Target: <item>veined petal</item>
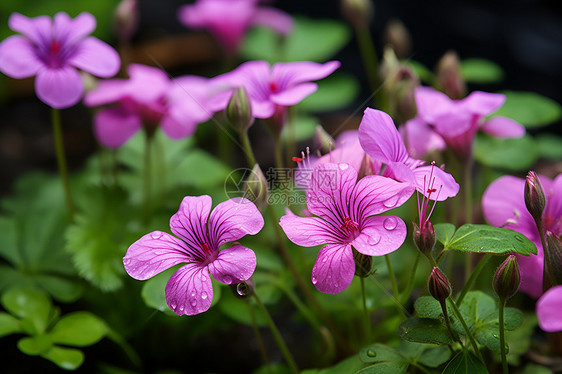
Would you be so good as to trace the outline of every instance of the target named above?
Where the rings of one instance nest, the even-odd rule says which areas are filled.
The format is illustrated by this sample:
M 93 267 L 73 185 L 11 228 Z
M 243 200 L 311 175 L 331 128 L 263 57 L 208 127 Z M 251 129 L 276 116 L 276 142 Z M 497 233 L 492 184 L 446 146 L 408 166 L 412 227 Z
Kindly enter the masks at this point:
M 414 190 L 414 186 L 409 183 L 402 183 L 383 176 L 372 175 L 363 177 L 354 188 L 349 209 L 353 215 L 351 218 L 357 222 L 361 222 L 367 217 L 384 212 L 399 206 L 406 202 L 410 197 Z
M 146 280 L 163 271 L 175 265 L 191 261 L 191 259 L 186 251 L 182 242 L 173 236 L 161 231 L 155 231 L 145 235 L 139 239 L 129 247 L 123 261 L 125 269 L 130 276 L 139 280 Z
M 210 196 L 206 195 L 200 196 L 188 196 L 184 197 L 177 212 L 170 218 L 170 227 L 172 232 L 184 240 L 188 245 L 196 250 L 201 248 L 204 243 L 209 244 L 207 234 L 207 222 L 212 204 L 212 200 Z
M 264 221 L 261 214 L 255 205 L 247 199 L 243 198 L 233 198 L 218 204 L 211 214 L 209 219 L 208 232 L 210 240 L 217 245 L 217 247 L 227 242 L 238 240 L 248 234 L 253 235 L 257 234 L 264 226 Z
M 262 25 L 270 28 L 275 30 L 281 34 L 289 34 L 293 30 L 294 24 L 292 17 L 288 14 L 284 12 L 274 8 L 270 7 L 257 7 L 252 18 L 250 19 L 251 24 L 258 25 Z
M 217 259 L 208 265 L 208 269 L 213 277 L 220 282 L 227 284 L 235 284 L 249 279 L 252 275 L 256 267 L 256 254 L 250 249 L 237 244 L 236 244 L 219 252 Z
M 338 243 L 339 241 L 337 230 L 331 225 L 323 219 L 316 217 L 300 217 L 291 213 L 281 217 L 281 218 L 279 223 L 287 236 L 292 242 L 300 246 L 309 247 L 330 243 Z
M 413 170 L 416 181 L 416 189 L 427 197 L 433 200 L 443 201 L 458 194 L 460 186 L 455 180 L 453 176 L 436 166 L 429 165 L 427 166 L 420 166 Z
M 7 38 L 2 42 L 0 44 L 0 71 L 5 74 L 13 78 L 18 79 L 30 77 L 36 74 L 43 64 L 35 53 L 34 47 L 28 38 L 18 35 L 14 35 Z
M 302 100 L 316 91 L 318 87 L 316 83 L 306 82 L 308 83 L 302 83 L 286 89 L 278 93 L 273 93 L 270 97 L 272 101 L 279 105 L 286 106 L 292 106 L 297 104 L 301 102 Z
M 459 110 L 465 110 L 482 116 L 486 116 L 494 112 L 502 106 L 506 100 L 506 96 L 502 94 L 490 93 L 479 91 L 474 91 L 465 98 L 458 102 Z
M 367 108 L 365 112 L 359 127 L 359 140 L 364 151 L 372 158 L 387 164 L 393 162 L 405 162 L 410 158 L 407 152 L 402 139 L 392 120 L 389 115 L 379 110 Z
M 114 108 L 107 108 L 100 111 L 94 116 L 94 132 L 97 139 L 103 146 L 111 148 L 117 148 L 122 145 L 141 129 L 142 125 L 142 121 L 138 115 L 130 113 L 119 107 Z
M 54 69 L 44 68 L 39 70 L 36 77 L 35 84 L 36 93 L 40 100 L 52 107 L 58 109 L 66 108 L 74 105 L 80 101 L 84 90 L 82 81 L 78 72 L 73 67 L 62 67 L 64 68 Z
M 501 116 L 497 116 L 491 118 L 484 123 L 480 128 L 483 131 L 493 136 L 500 138 L 518 138 L 524 136 L 526 132 L 524 126 L 513 120 L 509 118 Z
M 50 17 L 46 16 L 41 16 L 30 18 L 14 12 L 9 19 L 8 24 L 11 29 L 24 35 L 32 41 L 36 46 L 43 46 L 50 42 L 52 30 L 52 21 Z
M 426 122 L 417 117 L 407 122 L 399 129 L 401 134 L 405 140 L 409 154 L 418 159 L 424 158 L 427 153 L 434 150 L 442 150 L 446 148 L 446 144 L 442 137 L 435 132 Z
M 330 61 L 323 64 L 313 62 L 303 61 L 300 62 L 276 63 L 272 69 L 272 79 L 280 90 L 281 91 L 300 83 L 318 80 L 326 77 L 333 73 L 342 64 L 338 61 Z
M 119 71 L 120 65 L 120 58 L 117 52 L 112 47 L 105 43 L 94 37 L 88 37 L 80 42 L 77 48 L 77 52 L 70 58 L 69 63 L 74 66 L 99 77 L 106 78 L 112 77 Z
M 543 281 L 544 259 L 544 254 L 540 243 L 536 243 L 538 251 L 537 255 L 532 254 L 529 256 L 516 255 L 520 273 L 520 285 L 519 290 L 529 295 L 534 298 L 538 298 L 543 292 Z
M 59 12 L 54 16 L 53 29 L 53 35 L 55 40 L 67 45 L 73 45 L 93 32 L 96 27 L 96 19 L 91 13 L 83 12 L 73 19 L 63 12 Z
M 371 256 L 381 256 L 392 252 L 398 249 L 403 243 L 406 237 L 407 231 L 406 225 L 401 218 L 394 216 L 373 216 L 365 219 L 361 226 L 361 233 L 352 243 L 353 247 L 360 253 Z
M 312 270 L 312 282 L 319 291 L 328 294 L 336 294 L 342 292 L 351 284 L 355 271 L 355 264 L 351 245 L 333 244 L 328 244 L 321 249 Z
M 539 325 L 543 331 L 550 332 L 555 332 L 562 331 L 562 319 L 559 312 L 562 310 L 562 286 L 560 285 L 551 288 L 539 299 L 536 305 L 536 312 L 539 323 Z
M 178 315 L 195 315 L 207 311 L 212 303 L 213 293 L 212 284 L 207 267 L 202 267 L 194 263 L 190 263 L 182 267 L 175 272 L 167 283 L 165 290 L 166 300 L 169 307 Z

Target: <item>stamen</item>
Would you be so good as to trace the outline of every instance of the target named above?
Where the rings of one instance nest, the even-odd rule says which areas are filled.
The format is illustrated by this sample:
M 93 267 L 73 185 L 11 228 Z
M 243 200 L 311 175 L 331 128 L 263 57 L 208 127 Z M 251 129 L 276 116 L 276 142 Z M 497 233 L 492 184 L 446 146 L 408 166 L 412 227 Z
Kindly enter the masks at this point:
M 299 163 L 303 161 L 304 159 L 305 158 L 296 157 L 292 157 L 292 160 L 295 162 Z
M 272 80 L 269 84 L 270 91 L 272 92 L 276 92 L 278 91 L 278 87 L 276 83 L 273 81 Z

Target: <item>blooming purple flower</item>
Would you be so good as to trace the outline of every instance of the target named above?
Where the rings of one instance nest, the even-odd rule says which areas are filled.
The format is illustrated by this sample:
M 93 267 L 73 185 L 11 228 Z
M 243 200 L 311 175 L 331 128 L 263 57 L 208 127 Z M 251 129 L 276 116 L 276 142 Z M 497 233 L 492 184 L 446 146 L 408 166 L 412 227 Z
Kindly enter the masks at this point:
M 185 76 L 171 80 L 161 69 L 138 64 L 131 64 L 128 68 L 129 79 L 116 79 L 102 81 L 96 89 L 88 93 L 85 98 L 85 105 L 94 106 L 113 103 L 117 105 L 102 109 L 96 115 L 94 119 L 94 131 L 98 140 L 105 146 L 113 148 L 121 146 L 131 137 L 145 125 L 152 129 L 159 124 L 166 135 L 173 139 L 182 139 L 192 134 L 196 130 L 196 125 L 211 118 L 214 112 L 208 103 L 213 91 L 212 80 L 195 76 Z
M 549 332 L 555 332 L 562 331 L 562 317 L 560 313 L 562 309 L 562 286 L 559 285 L 551 288 L 541 296 L 536 305 L 536 312 L 539 324 L 542 330 Z
M 181 22 L 188 27 L 197 28 L 207 28 L 223 46 L 227 52 L 234 53 L 237 49 L 247 29 L 253 25 L 261 25 L 269 27 L 281 34 L 287 34 L 291 32 L 293 28 L 293 19 L 286 13 L 271 7 L 258 7 L 258 0 L 198 0 L 195 4 L 182 6 L 178 12 L 178 16 Z
M 441 169 L 433 166 L 422 166 L 424 161 L 413 158 L 409 155 L 403 141 L 390 116 L 383 112 L 367 107 L 359 128 L 359 141 L 364 151 L 374 160 L 387 164 L 383 175 L 398 181 L 411 184 L 421 193 L 431 199 L 441 201 L 454 196 L 459 192 L 459 186 L 452 176 Z
M 517 255 L 521 278 L 521 284 L 520 289 L 531 296 L 537 298 L 542 294 L 544 258 L 544 254 L 538 230 L 535 221 L 527 209 L 524 200 L 524 193 L 525 179 L 509 176 L 504 176 L 497 179 L 489 185 L 482 197 L 482 205 L 484 216 L 489 223 L 494 226 L 507 228 L 522 233 L 536 245 L 538 250 L 537 255 L 525 256 Z M 546 205 L 542 216 L 542 220 L 545 232 L 551 232 L 557 236 L 562 235 L 562 173 L 552 180 L 539 174 L 539 179 L 544 191 L 546 201 Z
M 324 293 L 335 294 L 343 291 L 349 286 L 354 276 L 355 266 L 352 246 L 360 253 L 370 256 L 378 256 L 390 253 L 399 248 L 405 239 L 407 230 L 404 222 L 397 216 L 373 216 L 403 204 L 413 192 L 413 187 L 381 176 L 367 176 L 357 181 L 357 171 L 347 163 L 327 163 L 315 167 L 310 188 L 307 192 L 307 210 L 317 217 L 301 217 L 291 214 L 281 217 L 280 224 L 290 240 L 298 245 L 308 247 L 326 244 L 320 251 L 312 271 L 312 282 L 318 290 Z
M 479 129 L 493 136 L 502 138 L 521 137 L 526 133 L 524 127 L 518 123 L 506 117 L 496 116 L 486 120 L 485 117 L 491 114 L 501 107 L 505 101 L 505 95 L 475 91 L 462 100 L 453 100 L 443 93 L 428 87 L 417 87 L 415 94 L 418 116 L 416 121 L 410 121 L 406 124 L 408 136 L 412 130 L 416 136 L 409 136 L 408 141 L 412 148 L 417 150 L 416 154 L 420 157 L 424 155 L 429 143 L 434 144 L 438 150 L 443 144 L 435 140 L 435 134 L 441 137 L 449 147 L 462 160 L 468 160 L 472 154 L 472 146 L 475 134 Z M 411 127 L 419 127 L 415 130 L 409 129 Z
M 47 16 L 29 18 L 17 13 L 11 15 L 8 22 L 11 29 L 22 34 L 10 36 L 0 44 L 0 71 L 9 76 L 18 79 L 36 76 L 35 83 L 36 93 L 40 100 L 54 108 L 64 108 L 69 107 L 79 102 L 84 92 L 84 87 L 80 75 L 75 68 L 81 69 L 94 75 L 105 78 L 113 76 L 118 72 L 120 65 L 120 58 L 116 51 L 108 45 L 94 37 L 88 36 L 96 27 L 96 19 L 90 14 L 85 12 L 72 19 L 65 13 L 56 13 L 53 20 Z
M 165 292 L 167 304 L 178 315 L 192 315 L 201 313 L 209 309 L 213 296 L 213 290 L 209 273 L 218 281 L 227 284 L 235 284 L 249 279 L 256 268 L 256 257 L 254 251 L 237 243 L 226 249 L 218 250 L 223 244 L 238 240 L 248 234 L 253 235 L 259 232 L 264 224 L 263 218 L 253 203 L 243 198 L 232 199 L 221 203 L 211 212 L 212 197 L 206 196 L 185 197 L 177 213 L 170 218 L 170 226 L 172 233 L 178 237 L 159 231 L 155 231 L 144 236 L 130 246 L 123 260 L 124 268 L 130 276 L 139 280 L 145 280 L 173 266 L 184 263 L 172 276 L 166 285 Z

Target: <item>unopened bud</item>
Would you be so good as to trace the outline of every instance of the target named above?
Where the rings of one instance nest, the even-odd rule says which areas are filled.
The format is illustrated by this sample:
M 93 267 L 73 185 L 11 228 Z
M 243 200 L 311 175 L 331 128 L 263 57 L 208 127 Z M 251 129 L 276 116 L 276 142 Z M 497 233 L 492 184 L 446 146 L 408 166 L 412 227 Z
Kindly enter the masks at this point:
M 466 84 L 461 72 L 460 63 L 458 56 L 455 52 L 449 51 L 438 62 L 436 70 L 437 76 L 437 88 L 454 100 L 458 100 L 464 98 L 466 95 Z
M 430 275 L 428 282 L 428 290 L 431 295 L 443 305 L 451 293 L 451 287 L 449 282 L 445 274 L 438 268 L 434 267 Z
M 421 225 L 423 227 L 419 227 L 416 223 L 413 223 L 413 235 L 414 241 L 417 247 L 426 257 L 431 258 L 431 253 L 435 245 L 436 241 L 436 236 L 433 225 L 430 221 L 427 221 Z
M 419 78 L 413 70 L 408 66 L 399 62 L 392 48 L 386 46 L 380 72 L 384 84 L 383 88 L 388 98 L 390 107 L 390 113 L 392 117 L 396 118 L 398 122 L 403 123 L 415 117 L 417 113 L 415 98 L 415 90 L 420 84 Z
M 234 91 L 226 109 L 226 115 L 228 120 L 237 131 L 245 133 L 252 124 L 254 120 L 250 100 L 245 89 L 242 87 L 237 87 Z
M 562 238 L 557 236 L 550 232 L 546 234 L 547 247 L 544 252 L 548 269 L 549 274 L 550 286 L 555 287 L 553 286 L 562 285 Z
M 237 284 L 231 284 L 230 287 L 231 290 L 236 297 L 242 299 L 247 299 L 253 296 L 255 289 L 255 282 L 251 278 L 249 279 L 241 282 Z
M 357 251 L 353 247 L 353 253 L 355 264 L 355 275 L 364 278 L 368 277 L 371 273 L 372 263 L 372 257 L 361 253 Z
M 387 24 L 384 32 L 384 36 L 385 44 L 391 46 L 395 53 L 398 58 L 402 59 L 409 58 L 411 51 L 411 40 L 410 35 L 406 27 L 400 20 L 396 19 L 391 19 Z
M 515 255 L 509 255 L 496 271 L 493 282 L 493 286 L 495 291 L 501 300 L 506 300 L 512 297 L 518 290 L 520 283 L 520 274 L 516 257 Z
M 121 0 L 116 9 L 114 15 L 114 22 L 116 31 L 120 40 L 125 41 L 129 41 L 136 30 L 137 29 L 140 16 L 139 15 L 137 0 Z
M 267 206 L 269 195 L 267 184 L 267 181 L 259 165 L 260 164 L 255 164 L 253 168 L 244 182 L 244 197 L 251 201 L 256 205 L 259 210 L 264 210 Z
M 524 198 L 527 209 L 535 221 L 538 226 L 542 226 L 542 216 L 545 206 L 546 202 L 544 192 L 541 184 L 539 179 L 537 175 L 534 171 L 529 171 L 525 181 L 524 194 Z
M 334 144 L 335 144 L 335 140 L 324 130 L 322 126 L 318 125 L 316 129 L 314 141 L 314 147 L 320 151 L 325 154 L 329 152 Z
M 355 29 L 367 26 L 372 16 L 373 12 L 373 7 L 372 0 L 341 0 L 341 8 L 343 16 Z

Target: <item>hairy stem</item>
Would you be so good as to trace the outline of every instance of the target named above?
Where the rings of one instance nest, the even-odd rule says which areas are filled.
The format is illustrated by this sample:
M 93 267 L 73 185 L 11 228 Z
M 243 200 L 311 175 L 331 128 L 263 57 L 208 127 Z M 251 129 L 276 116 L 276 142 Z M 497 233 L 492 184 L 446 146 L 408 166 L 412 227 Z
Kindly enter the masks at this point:
M 60 177 L 61 177 L 68 215 L 73 221 L 75 209 L 70 190 L 69 183 L 66 159 L 63 141 L 62 127 L 61 123 L 60 112 L 58 109 L 52 108 L 52 120 L 53 130 L 57 160 Z

